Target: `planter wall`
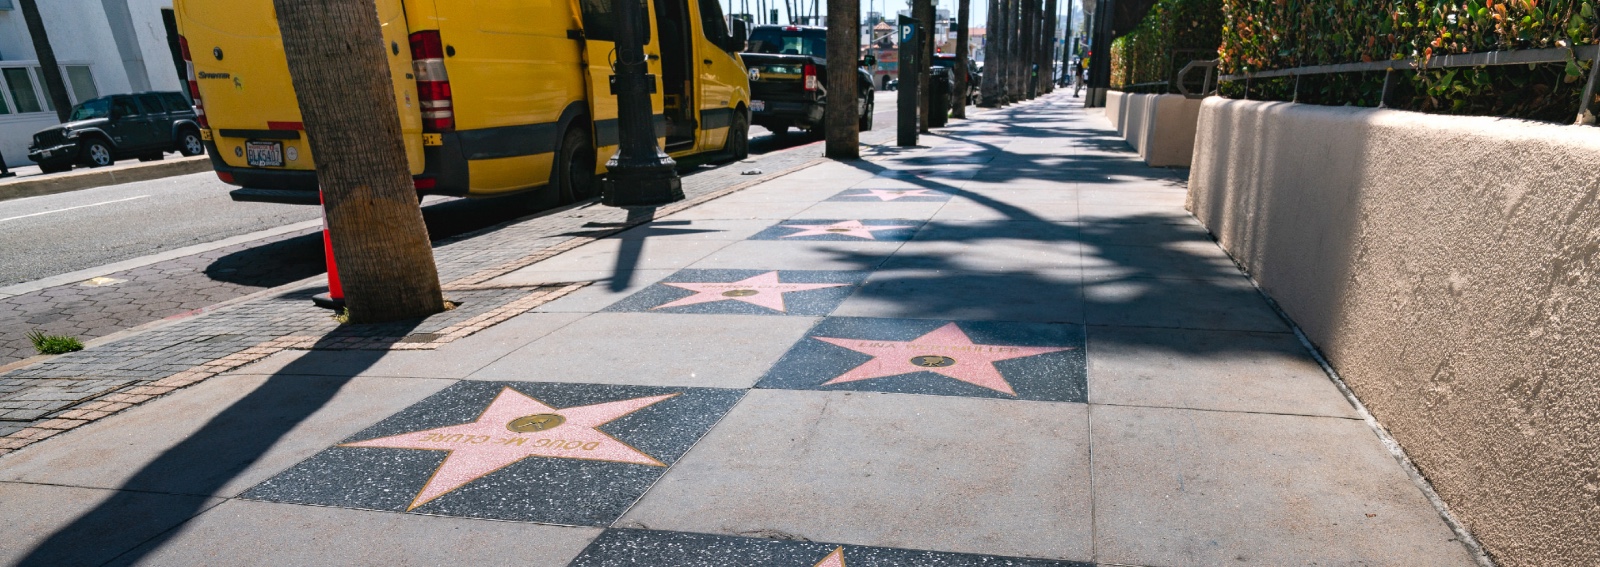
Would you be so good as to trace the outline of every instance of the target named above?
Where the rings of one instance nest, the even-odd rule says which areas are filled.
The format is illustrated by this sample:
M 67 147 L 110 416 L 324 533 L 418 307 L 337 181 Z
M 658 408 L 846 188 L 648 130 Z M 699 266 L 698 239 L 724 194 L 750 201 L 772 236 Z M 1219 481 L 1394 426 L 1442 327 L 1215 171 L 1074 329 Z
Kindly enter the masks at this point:
M 1600 129 L 1479 117 L 1447 117 L 1395 111 L 1209 98 L 1200 112 L 1188 207 L 1321 349 L 1360 399 L 1397 439 L 1455 514 L 1503 565 L 1600 565 Z
M 1116 127 L 1119 135 L 1133 147 L 1147 164 L 1156 167 L 1189 167 L 1193 153 L 1196 127 L 1201 100 L 1175 95 L 1135 94 L 1112 92 L 1107 97 L 1106 115 Z

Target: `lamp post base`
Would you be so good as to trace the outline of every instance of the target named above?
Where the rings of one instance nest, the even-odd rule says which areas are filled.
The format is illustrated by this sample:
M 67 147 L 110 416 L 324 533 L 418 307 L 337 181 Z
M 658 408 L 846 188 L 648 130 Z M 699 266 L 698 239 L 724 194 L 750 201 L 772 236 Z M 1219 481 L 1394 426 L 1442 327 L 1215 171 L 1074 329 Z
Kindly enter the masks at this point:
M 656 206 L 683 200 L 685 198 L 680 180 L 671 161 L 664 164 L 648 166 L 612 167 L 601 187 L 602 205 L 615 207 Z

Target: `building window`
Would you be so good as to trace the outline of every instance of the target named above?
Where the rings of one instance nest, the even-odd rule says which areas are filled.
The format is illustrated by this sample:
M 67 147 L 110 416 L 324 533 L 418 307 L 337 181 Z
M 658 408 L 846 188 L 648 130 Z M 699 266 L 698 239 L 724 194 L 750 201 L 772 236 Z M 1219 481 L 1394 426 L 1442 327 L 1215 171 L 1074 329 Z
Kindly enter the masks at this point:
M 31 75 L 26 68 L 17 67 L 0 69 L 0 78 L 2 76 L 12 100 L 15 104 L 17 113 L 43 112 L 43 108 L 32 79 Z
M 69 85 L 76 104 L 93 99 L 98 98 L 98 92 L 89 66 L 79 65 L 64 66 Z

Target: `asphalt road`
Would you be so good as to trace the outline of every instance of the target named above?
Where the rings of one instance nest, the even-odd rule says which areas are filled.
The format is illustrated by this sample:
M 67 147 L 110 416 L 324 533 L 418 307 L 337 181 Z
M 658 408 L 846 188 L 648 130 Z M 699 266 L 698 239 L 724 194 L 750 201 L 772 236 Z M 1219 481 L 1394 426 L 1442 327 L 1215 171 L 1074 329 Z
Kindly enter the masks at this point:
M 234 202 L 227 196 L 230 188 L 209 172 L 0 202 L 0 286 L 16 284 L 263 230 L 318 218 L 316 207 Z M 520 216 L 520 209 L 492 200 L 471 200 L 431 197 L 425 202 L 424 211 L 432 237 L 440 238 L 497 224 Z M 752 126 L 751 153 L 766 153 L 818 140 L 795 129 L 782 136 Z M 875 104 L 875 128 L 894 127 L 895 92 L 878 92 Z

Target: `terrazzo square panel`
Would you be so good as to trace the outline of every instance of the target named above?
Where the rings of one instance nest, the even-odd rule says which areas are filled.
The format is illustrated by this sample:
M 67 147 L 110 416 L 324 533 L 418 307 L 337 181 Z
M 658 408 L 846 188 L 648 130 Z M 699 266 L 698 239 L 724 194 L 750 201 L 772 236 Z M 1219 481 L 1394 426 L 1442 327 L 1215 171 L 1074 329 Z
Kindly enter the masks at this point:
M 864 240 L 897 242 L 910 240 L 924 221 L 902 219 L 888 220 L 855 219 L 825 220 L 806 219 L 787 221 L 774 225 L 751 236 L 750 240 L 798 241 L 860 241 Z
M 848 545 L 806 541 L 765 539 L 667 531 L 628 529 L 608 529 L 568 565 L 572 567 L 629 567 L 642 565 L 684 567 L 1000 567 L 1093 567 L 1089 563 Z
M 606 308 L 606 312 L 641 312 L 719 314 L 746 314 L 820 316 L 830 313 L 865 281 L 868 272 L 850 271 L 684 269 Z
M 424 514 L 604 527 L 615 520 L 740 399 L 742 390 L 550 383 L 461 381 L 323 451 L 243 493 L 242 499 Z
M 814 390 L 852 390 L 1069 402 L 1086 402 L 1086 365 L 1083 328 L 1076 324 L 968 322 L 877 318 L 829 317 L 817 325 L 776 363 L 755 386 L 759 388 Z
M 836 195 L 825 200 L 835 202 L 858 202 L 869 203 L 892 202 L 945 202 L 951 200 L 953 190 L 946 190 L 931 188 L 894 188 L 890 189 L 876 188 L 853 188 L 844 190 Z

